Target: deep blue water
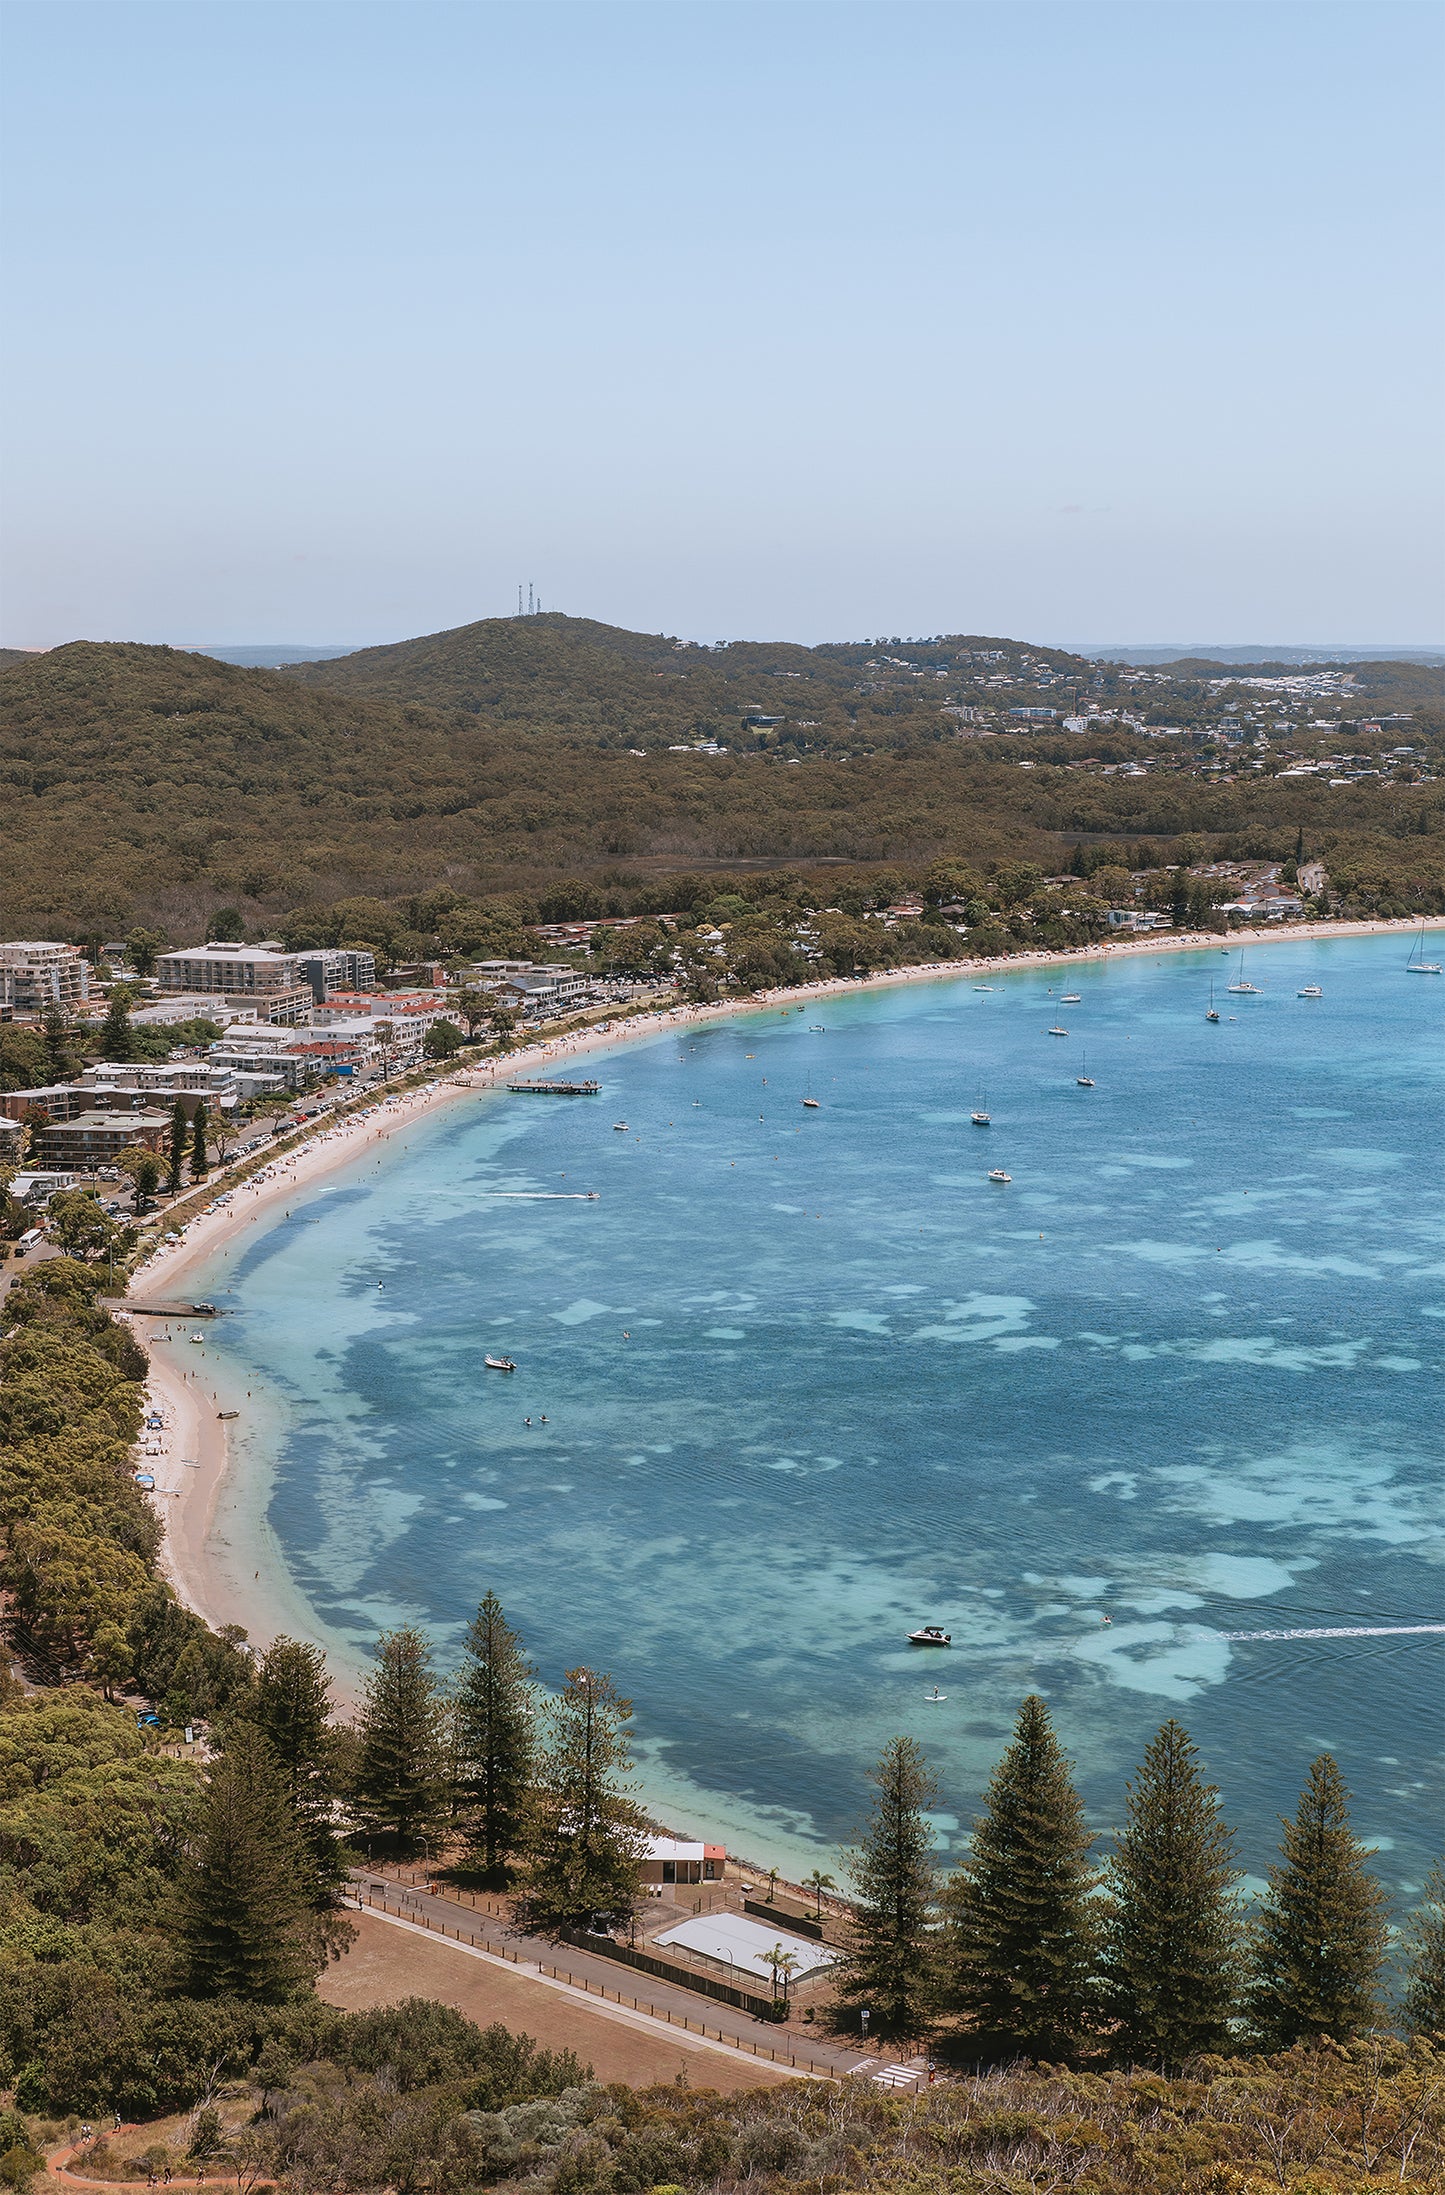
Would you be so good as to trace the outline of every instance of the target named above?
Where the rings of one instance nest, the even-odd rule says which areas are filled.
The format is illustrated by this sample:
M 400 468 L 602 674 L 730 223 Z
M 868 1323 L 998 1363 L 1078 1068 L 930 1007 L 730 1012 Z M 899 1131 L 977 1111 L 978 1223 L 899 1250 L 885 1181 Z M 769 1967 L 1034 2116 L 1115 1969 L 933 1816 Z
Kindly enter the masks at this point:
M 283 1412 L 269 1522 L 326 1638 L 358 1656 L 383 1623 L 420 1621 L 447 1660 L 479 1595 L 494 1586 L 549 1681 L 578 1661 L 607 1668 L 635 1699 L 648 1787 L 674 1822 L 718 1830 L 751 1855 L 795 1860 L 846 1838 L 866 1804 L 865 1770 L 893 1733 L 918 1735 L 942 1778 L 941 1835 L 957 1844 L 1026 1689 L 1048 1697 L 1100 1829 L 1118 1820 L 1124 1778 L 1166 1714 L 1187 1722 L 1240 1830 L 1242 1863 L 1261 1874 L 1315 1751 L 1337 1752 L 1387 1880 L 1418 1884 L 1437 1834 L 1442 1637 L 1225 1642 L 1222 1632 L 1417 1623 L 1445 1618 L 1439 1571 L 1440 1355 L 1445 1305 L 1440 1153 L 1445 980 L 1407 976 L 1395 937 L 1252 949 L 1253 999 L 1224 993 L 1237 964 L 1211 952 L 921 984 L 736 1018 L 603 1054 L 597 1100 L 469 1096 L 337 1174 L 212 1267 L 208 1285 L 231 1310 L 219 1347 Z M 950 1655 L 910 1652 L 904 1634 L 923 1619 L 952 1629 Z M 589 1189 L 599 1202 L 513 1201 L 495 1192 Z M 500 1348 L 519 1362 L 511 1378 L 482 1369 Z M 1212 977 L 1224 1021 L 1203 1020 Z M 992 1128 L 968 1120 L 985 1090 Z

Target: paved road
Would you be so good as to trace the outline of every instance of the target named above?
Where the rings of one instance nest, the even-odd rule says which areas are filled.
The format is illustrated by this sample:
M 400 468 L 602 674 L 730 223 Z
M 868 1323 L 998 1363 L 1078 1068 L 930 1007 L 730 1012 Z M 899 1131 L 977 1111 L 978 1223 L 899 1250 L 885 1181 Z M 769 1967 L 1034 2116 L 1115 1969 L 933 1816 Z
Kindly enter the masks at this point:
M 514 1931 L 503 1921 L 456 1898 L 408 1886 L 378 1872 L 360 1870 L 352 1879 L 353 1889 L 372 1889 L 393 1908 L 408 1916 L 463 1930 L 482 1946 L 532 1964 L 620 1994 L 665 2021 L 669 2013 L 715 2032 L 746 2050 L 756 2043 L 760 2058 L 775 2052 L 785 2062 L 790 2053 L 803 2064 L 811 2061 L 830 2078 L 850 2073 L 872 2074 L 880 2067 L 878 2058 L 861 2056 L 857 2048 L 752 2018 L 746 2012 L 596 1954 Z

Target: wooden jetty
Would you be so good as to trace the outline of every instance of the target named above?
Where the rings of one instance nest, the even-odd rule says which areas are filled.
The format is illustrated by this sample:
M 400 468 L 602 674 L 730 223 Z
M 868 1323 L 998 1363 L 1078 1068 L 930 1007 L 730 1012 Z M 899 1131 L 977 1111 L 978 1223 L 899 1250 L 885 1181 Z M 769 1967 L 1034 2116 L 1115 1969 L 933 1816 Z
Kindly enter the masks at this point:
M 175 1319 L 211 1318 L 221 1315 L 217 1305 L 207 1302 L 140 1303 L 126 1298 L 106 1299 L 111 1307 L 122 1312 L 151 1317 Z
M 536 1094 L 566 1097 L 592 1096 L 600 1092 L 600 1083 L 591 1079 L 583 1081 L 510 1082 L 507 1086 L 510 1093 L 517 1094 Z

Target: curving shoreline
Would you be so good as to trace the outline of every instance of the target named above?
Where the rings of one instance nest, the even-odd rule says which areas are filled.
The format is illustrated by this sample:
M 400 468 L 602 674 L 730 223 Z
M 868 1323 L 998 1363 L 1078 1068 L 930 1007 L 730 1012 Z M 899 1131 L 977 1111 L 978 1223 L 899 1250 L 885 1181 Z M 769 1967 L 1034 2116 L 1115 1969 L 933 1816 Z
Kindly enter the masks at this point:
M 1217 933 L 1155 934 L 1127 943 L 1019 954 L 1003 959 L 963 959 L 885 971 L 864 979 L 831 979 L 718 1003 L 653 1010 L 619 1024 L 540 1041 L 412 1092 L 378 1099 L 375 1106 L 318 1134 L 230 1192 L 226 1204 L 191 1223 L 181 1242 L 159 1249 L 139 1268 L 130 1288 L 150 1295 L 175 1290 L 186 1275 L 249 1230 L 258 1218 L 443 1105 L 494 1088 L 502 1081 L 687 1026 L 889 985 L 1126 959 L 1153 954 L 1415 932 L 1414 921 L 1272 925 L 1230 933 L 1227 946 Z M 281 1631 L 314 1637 L 321 1627 L 294 1584 L 262 1516 L 244 1514 L 230 1471 L 233 1445 L 219 1410 L 240 1402 L 213 1373 L 203 1345 L 194 1358 L 182 1322 L 123 1308 L 152 1359 L 147 1392 L 164 1421 L 162 1436 L 142 1460 L 154 1475 L 165 1531 L 160 1563 L 181 1599 L 214 1626 L 238 1622 L 262 1646 Z M 248 1416 L 239 1423 L 242 1438 L 265 1445 L 265 1420 Z M 353 1691 L 340 1660 L 333 1665 L 334 1689 L 345 1698 Z

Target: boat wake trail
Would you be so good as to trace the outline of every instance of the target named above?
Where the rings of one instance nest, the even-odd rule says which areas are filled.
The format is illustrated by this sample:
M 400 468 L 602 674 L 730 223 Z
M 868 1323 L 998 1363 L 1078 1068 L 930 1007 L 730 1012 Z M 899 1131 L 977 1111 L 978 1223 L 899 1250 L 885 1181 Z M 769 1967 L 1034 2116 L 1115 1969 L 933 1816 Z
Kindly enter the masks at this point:
M 1445 1634 L 1445 1623 L 1425 1623 L 1412 1625 L 1265 1630 L 1224 1633 L 1215 1635 L 1231 1642 L 1252 1641 L 1285 1641 L 1431 1634 Z

